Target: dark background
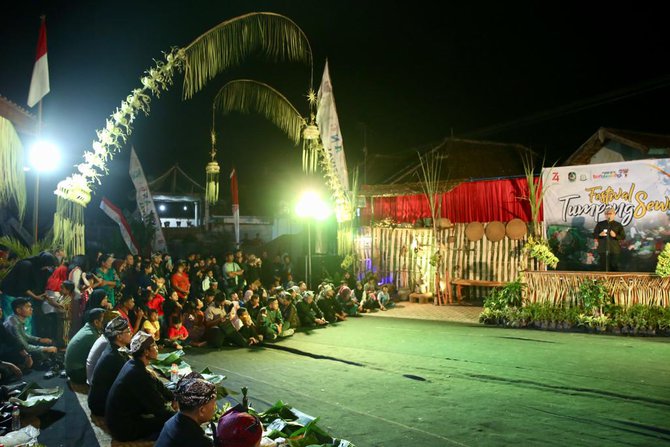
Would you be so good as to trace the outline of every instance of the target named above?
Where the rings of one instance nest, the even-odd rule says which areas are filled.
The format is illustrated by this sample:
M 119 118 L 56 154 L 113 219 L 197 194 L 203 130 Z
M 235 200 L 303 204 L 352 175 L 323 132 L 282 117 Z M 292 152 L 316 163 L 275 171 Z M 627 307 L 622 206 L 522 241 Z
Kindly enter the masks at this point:
M 471 2 L 460 4 L 426 1 L 345 1 L 323 2 L 286 1 L 171 1 L 137 2 L 19 1 L 0 18 L 0 94 L 25 107 L 35 54 L 40 13 L 46 13 L 51 93 L 44 98 L 44 132 L 58 143 L 65 155 L 60 169 L 42 179 L 40 226 L 50 226 L 55 200 L 51 193 L 58 181 L 69 175 L 95 137 L 95 132 L 133 88 L 140 86 L 139 77 L 172 46 L 183 46 L 220 22 L 250 11 L 270 11 L 287 15 L 303 29 L 311 42 L 315 63 L 313 81 L 316 89 L 320 83 L 324 62 L 328 58 L 350 173 L 361 163 L 365 132 L 369 152 L 367 178 L 370 183 L 384 180 L 375 175 L 375 165 L 393 163 L 396 155 L 432 147 L 447 135 L 524 144 L 547 156 L 547 165 L 570 154 L 601 126 L 668 134 L 670 124 L 666 112 L 670 89 L 666 20 L 659 8 L 640 4 L 591 3 L 588 10 L 581 4 L 565 2 Z M 303 65 L 250 60 L 239 68 L 220 75 L 190 101 L 181 101 L 181 77 L 170 92 L 152 101 L 151 116 L 137 118 L 130 143 L 134 145 L 148 178 L 155 178 L 176 163 L 202 184 L 208 158 L 212 100 L 218 89 L 231 79 L 250 78 L 267 82 L 286 95 L 302 113 L 307 114 L 306 94 L 310 81 L 310 70 Z M 221 198 L 229 202 L 228 173 L 233 165 L 239 170 L 241 214 L 273 215 L 281 202 L 289 202 L 306 183 L 300 171 L 301 150 L 263 117 L 231 115 L 216 120 L 223 177 Z M 87 211 L 95 217 L 101 196 L 105 195 L 122 208 L 134 209 L 128 169 L 129 145 L 116 157 Z M 30 187 L 34 179 L 28 172 L 27 181 Z

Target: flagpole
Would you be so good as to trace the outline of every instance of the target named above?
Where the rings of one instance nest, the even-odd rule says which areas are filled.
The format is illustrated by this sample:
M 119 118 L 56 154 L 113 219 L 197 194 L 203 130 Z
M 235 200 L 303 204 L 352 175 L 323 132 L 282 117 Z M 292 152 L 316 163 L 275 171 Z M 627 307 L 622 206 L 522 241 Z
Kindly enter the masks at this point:
M 39 240 L 38 236 L 39 202 L 39 196 L 40 176 L 39 169 L 35 168 L 35 180 L 34 203 L 33 218 L 34 242 L 35 244 Z M 40 92 L 40 98 L 38 102 L 37 136 L 37 140 L 39 141 L 41 137 L 42 121 L 42 98 L 49 91 L 48 84 L 48 67 L 47 70 L 46 92 Z M 40 36 L 38 40 L 38 46 L 36 67 L 41 56 L 40 53 L 40 48 L 42 43 L 44 44 L 44 49 L 46 53 L 46 36 L 44 28 L 46 20 L 46 15 L 42 14 L 40 17 L 41 21 L 40 26 Z M 29 106 L 31 100 L 30 98 L 32 91 L 34 79 L 31 79 L 31 92 L 29 92 Z M 36 76 L 34 72 L 32 76 Z M 41 41 L 44 37 L 44 42 Z M 44 30 L 44 36 L 42 33 Z
M 34 207 L 33 215 L 34 243 L 37 243 L 39 239 L 38 234 L 39 199 L 40 174 L 38 169 L 34 169 L 35 175 Z M 42 101 L 41 98 L 38 104 L 37 136 L 38 141 L 41 137 L 42 119 Z

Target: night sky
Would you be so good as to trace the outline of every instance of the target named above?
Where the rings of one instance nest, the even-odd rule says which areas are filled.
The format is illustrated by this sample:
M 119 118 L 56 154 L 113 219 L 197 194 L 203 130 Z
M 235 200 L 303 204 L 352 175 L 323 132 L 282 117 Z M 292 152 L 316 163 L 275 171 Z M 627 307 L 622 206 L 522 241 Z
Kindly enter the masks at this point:
M 47 224 L 53 212 L 55 184 L 72 172 L 107 117 L 138 84 L 143 71 L 172 46 L 184 46 L 212 26 L 248 11 L 270 11 L 286 15 L 302 28 L 311 42 L 315 62 L 313 83 L 318 87 L 327 57 L 350 171 L 361 162 L 365 128 L 369 153 L 368 178 L 375 182 L 375 163 L 393 163 L 393 156 L 431 147 L 447 136 L 520 143 L 546 155 L 549 164 L 571 153 L 601 126 L 658 133 L 670 133 L 667 106 L 670 95 L 670 64 L 668 56 L 666 16 L 654 8 L 628 4 L 631 8 L 619 8 L 609 3 L 595 4 L 590 11 L 562 2 L 543 2 L 512 5 L 508 2 L 454 4 L 430 1 L 397 2 L 389 1 L 245 1 L 77 2 L 17 2 L 0 17 L 0 94 L 25 107 L 34 59 L 40 13 L 46 13 L 51 92 L 44 100 L 44 132 L 57 142 L 65 153 L 61 169 L 43 179 L 41 221 Z M 137 118 L 131 140 L 150 179 L 177 163 L 196 180 L 204 183 L 204 167 L 208 160 L 211 104 L 215 94 L 228 80 L 250 78 L 267 82 L 285 94 L 302 113 L 307 114 L 306 94 L 310 80 L 310 68 L 298 64 L 270 63 L 255 59 L 219 76 L 188 102 L 181 101 L 181 76 L 171 91 L 152 102 L 151 116 Z M 240 178 L 242 214 L 273 214 L 279 201 L 290 201 L 305 183 L 300 170 L 301 151 L 261 116 L 231 115 L 217 119 L 220 147 L 219 161 L 226 173 L 236 165 Z M 129 145 L 115 160 L 89 208 L 97 209 L 102 194 L 128 209 L 132 192 L 128 175 Z M 222 195 L 227 200 L 228 188 L 224 180 Z

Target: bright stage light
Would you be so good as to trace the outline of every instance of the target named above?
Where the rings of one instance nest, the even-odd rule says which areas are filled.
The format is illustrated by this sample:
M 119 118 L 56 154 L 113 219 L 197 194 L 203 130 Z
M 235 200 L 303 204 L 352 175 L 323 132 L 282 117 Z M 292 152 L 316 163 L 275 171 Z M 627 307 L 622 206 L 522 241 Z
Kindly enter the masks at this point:
M 164 204 L 160 204 L 159 207 L 159 211 L 163 212 L 164 211 L 166 210 L 166 206 Z
M 296 205 L 295 212 L 300 217 L 312 217 L 318 220 L 324 220 L 331 214 L 331 210 L 327 203 L 323 201 L 317 193 L 313 191 L 305 191 Z
M 60 163 L 60 152 L 56 146 L 56 145 L 51 142 L 44 140 L 40 140 L 32 144 L 29 155 L 30 165 L 39 172 L 45 172 L 52 171 L 57 168 Z

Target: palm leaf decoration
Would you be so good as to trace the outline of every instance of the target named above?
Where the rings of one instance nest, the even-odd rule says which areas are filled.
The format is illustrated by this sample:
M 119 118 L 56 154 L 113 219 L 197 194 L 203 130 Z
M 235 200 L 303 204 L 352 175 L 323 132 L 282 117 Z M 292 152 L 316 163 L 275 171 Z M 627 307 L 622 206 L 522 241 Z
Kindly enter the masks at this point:
M 288 61 L 305 62 L 312 66 L 312 54 L 308 39 L 302 30 L 289 18 L 275 13 L 256 12 L 240 16 L 224 22 L 207 31 L 184 48 L 185 55 L 183 97 L 187 100 L 203 88 L 207 82 L 223 71 L 240 64 L 247 57 L 258 52 L 275 61 L 283 60 Z
M 32 257 L 37 255 L 43 251 L 52 250 L 52 240 L 49 236 L 41 240 L 38 240 L 30 245 L 27 245 L 18 239 L 8 236 L 2 236 L 0 239 L 0 245 L 16 255 L 16 259 L 20 260 Z
M 0 205 L 8 205 L 10 201 L 14 200 L 18 207 L 20 218 L 22 218 L 26 207 L 26 194 L 23 164 L 23 147 L 16 131 L 14 127 L 10 121 L 0 116 L 0 172 L 2 176 L 2 182 L 0 182 Z
M 298 144 L 301 138 L 302 129 L 306 124 L 305 120 L 287 98 L 271 86 L 261 82 L 245 79 L 230 81 L 221 88 L 214 99 L 213 108 L 225 114 L 236 112 L 248 114 L 254 112 L 262 113 L 266 118 L 287 134 L 294 144 Z

